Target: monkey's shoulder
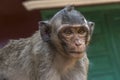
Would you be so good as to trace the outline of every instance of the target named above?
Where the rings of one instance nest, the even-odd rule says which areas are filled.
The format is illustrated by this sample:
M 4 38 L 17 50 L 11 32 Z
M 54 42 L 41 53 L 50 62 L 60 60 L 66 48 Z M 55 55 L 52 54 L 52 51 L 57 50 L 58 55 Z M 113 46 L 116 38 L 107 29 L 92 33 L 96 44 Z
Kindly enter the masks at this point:
M 4 47 L 0 49 L 0 53 L 7 53 L 8 54 L 12 52 L 13 51 L 18 51 L 25 47 L 26 45 L 26 43 L 27 45 L 29 41 L 26 39 L 21 39 L 17 40 L 10 40 Z
M 2 64 L 6 63 L 10 63 L 10 65 L 12 61 L 21 62 L 21 60 L 27 59 L 25 60 L 30 60 L 31 56 L 33 56 L 37 54 L 39 54 L 39 56 L 43 56 L 47 54 L 48 50 L 45 48 L 47 48 L 47 44 L 42 41 L 40 37 L 39 31 L 37 31 L 37 32 L 33 34 L 33 35 L 27 38 L 22 38 L 18 40 L 10 40 L 4 47 L 0 49 L 0 60 L 1 64 L 4 63 Z M 46 52 L 46 54 L 42 54 L 44 53 Z M 12 63 L 16 64 L 15 62 Z M 25 59 L 22 59 L 23 58 Z
M 34 35 L 27 38 L 21 38 L 17 40 L 10 40 L 4 47 L 0 49 L 0 55 L 4 54 L 8 54 L 6 55 L 11 54 L 15 52 L 18 53 L 22 53 L 20 52 L 27 48 L 24 47 L 29 47 L 34 45 L 38 43 L 39 38 L 35 38 L 38 36 L 38 32 L 37 31 Z
M 7 44 L 2 48 L 0 50 L 0 62 L 6 62 L 7 60 L 10 61 L 10 59 L 15 59 L 16 57 L 16 60 L 19 55 L 20 57 L 20 55 L 25 48 L 27 44 L 28 45 L 29 44 L 29 40 L 25 39 L 21 39 L 17 40 L 11 40 L 7 43 L 9 44 Z

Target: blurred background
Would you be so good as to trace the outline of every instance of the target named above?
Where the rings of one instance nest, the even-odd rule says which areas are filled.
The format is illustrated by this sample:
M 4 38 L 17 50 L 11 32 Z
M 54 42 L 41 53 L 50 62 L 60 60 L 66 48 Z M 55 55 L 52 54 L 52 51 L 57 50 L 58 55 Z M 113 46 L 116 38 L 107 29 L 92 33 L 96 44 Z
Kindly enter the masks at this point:
M 104 0 L 96 0 L 98 1 L 92 0 L 83 0 L 83 5 L 81 1 L 80 3 L 81 5 L 78 4 L 76 8 L 78 10 L 89 20 L 95 22 L 95 28 L 94 33 L 92 37 L 92 40 L 89 47 L 88 48 L 88 56 L 90 60 L 89 76 L 88 80 L 120 80 L 120 61 L 119 63 L 120 57 L 120 1 L 112 0 L 106 0 L 106 2 L 101 2 Z M 26 0 L 0 0 L 0 45 L 1 49 L 10 39 L 16 39 L 28 37 L 32 35 L 37 29 L 38 31 L 38 21 L 43 20 L 47 20 L 51 18 L 56 12 L 60 10 L 63 6 L 57 6 L 41 9 L 37 9 L 30 11 L 26 10 L 22 3 L 22 2 Z M 90 3 L 89 5 L 88 3 L 89 1 Z M 87 1 L 87 4 L 86 3 L 85 1 Z
M 27 37 L 32 35 L 30 34 L 33 34 L 37 29 L 38 31 L 38 25 L 37 23 L 40 19 L 41 21 L 40 12 L 41 11 L 35 11 L 37 10 L 31 11 L 27 11 L 23 5 L 22 4 L 23 0 L 0 0 L 0 47 L 1 47 L 7 43 L 9 39 L 17 39 Z

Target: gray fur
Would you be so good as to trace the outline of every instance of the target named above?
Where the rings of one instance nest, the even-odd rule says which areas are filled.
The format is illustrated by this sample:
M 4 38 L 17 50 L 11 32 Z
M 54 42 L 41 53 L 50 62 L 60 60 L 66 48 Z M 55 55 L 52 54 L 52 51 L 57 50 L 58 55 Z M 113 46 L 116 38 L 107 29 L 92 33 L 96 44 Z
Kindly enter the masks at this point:
M 87 59 L 86 55 L 81 59 L 77 61 L 76 61 L 75 65 L 71 68 L 65 73 L 60 72 L 57 66 L 61 66 L 63 65 L 65 69 L 64 63 L 65 65 L 65 61 L 64 60 L 60 60 L 64 62 L 59 63 L 59 59 L 57 63 L 56 58 L 58 53 L 54 53 L 54 52 L 50 50 L 50 46 L 45 42 L 44 42 L 41 40 L 39 31 L 38 31 L 31 37 L 25 39 L 15 40 L 10 41 L 4 48 L 0 49 L 0 75 L 4 75 L 5 76 L 1 77 L 0 76 L 0 80 L 4 80 L 2 79 L 1 78 L 5 77 L 9 79 L 7 80 L 86 80 L 87 74 L 88 59 Z M 67 65 L 68 66 L 72 64 Z M 4 73 L 1 72 L 4 71 Z

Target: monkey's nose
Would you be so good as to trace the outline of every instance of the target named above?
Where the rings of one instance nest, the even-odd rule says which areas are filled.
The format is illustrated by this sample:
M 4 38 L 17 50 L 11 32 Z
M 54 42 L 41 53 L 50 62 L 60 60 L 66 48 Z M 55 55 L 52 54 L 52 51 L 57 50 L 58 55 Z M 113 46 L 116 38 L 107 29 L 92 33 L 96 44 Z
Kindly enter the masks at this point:
M 75 43 L 76 46 L 80 46 L 82 44 L 80 40 L 76 40 Z

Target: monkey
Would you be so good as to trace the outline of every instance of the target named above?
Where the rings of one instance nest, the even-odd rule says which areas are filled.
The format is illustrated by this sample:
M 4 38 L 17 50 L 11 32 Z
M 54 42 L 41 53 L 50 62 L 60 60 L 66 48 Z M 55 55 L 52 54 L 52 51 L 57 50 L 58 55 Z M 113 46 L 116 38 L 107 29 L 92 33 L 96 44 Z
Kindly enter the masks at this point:
M 75 10 L 73 6 L 66 6 L 66 7 L 56 13 L 50 20 L 46 21 L 40 21 L 39 24 L 39 30 L 34 33 L 31 37 L 26 38 L 22 38 L 18 40 L 10 40 L 8 44 L 4 47 L 0 49 L 0 80 L 87 80 L 87 76 L 89 64 L 89 59 L 88 61 L 86 50 L 90 41 L 94 28 L 94 22 L 89 21 L 85 19 L 85 18 L 79 11 Z

